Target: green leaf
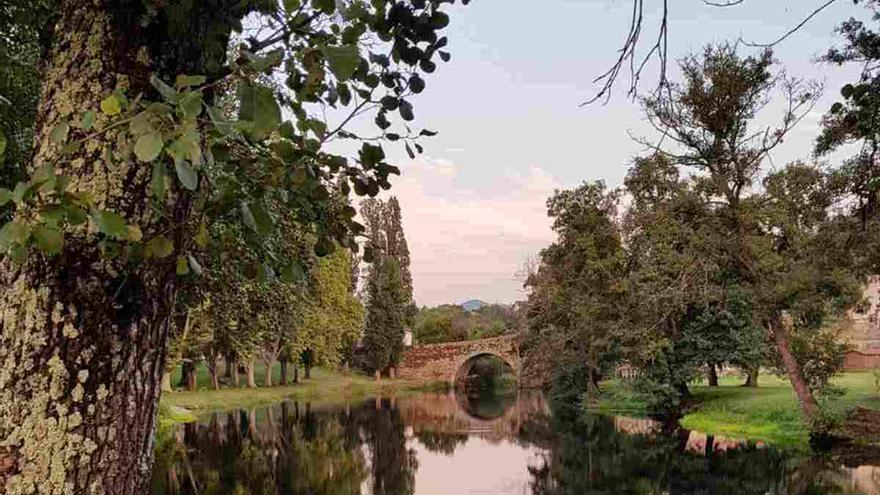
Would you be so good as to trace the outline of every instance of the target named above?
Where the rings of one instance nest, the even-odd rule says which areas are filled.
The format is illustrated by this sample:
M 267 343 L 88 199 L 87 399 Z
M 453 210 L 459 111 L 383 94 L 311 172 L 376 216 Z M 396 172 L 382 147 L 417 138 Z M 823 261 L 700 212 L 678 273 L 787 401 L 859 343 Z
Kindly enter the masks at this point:
M 201 91 L 192 91 L 185 94 L 180 100 L 179 107 L 184 116 L 188 118 L 195 118 L 201 113 L 202 107 L 202 95 Z
M 161 202 L 165 199 L 166 188 L 165 179 L 165 166 L 160 162 L 154 162 L 153 168 L 150 186 L 151 186 L 151 192 L 154 198 Z
M 129 124 L 130 132 L 135 135 L 139 135 L 153 132 L 153 128 L 149 119 L 150 113 L 146 111 L 143 111 L 134 116 Z
M 192 254 L 187 254 L 187 260 L 192 271 L 195 275 L 200 276 L 203 274 L 203 269 L 196 259 Z
M 63 247 L 63 235 L 59 230 L 43 225 L 36 225 L 33 230 L 33 235 L 36 240 L 37 244 L 44 253 L 50 256 L 60 253 Z
M 12 192 L 9 190 L 5 188 L 0 188 L 0 206 L 4 206 L 12 200 Z
M 181 276 L 189 274 L 189 266 L 186 257 L 182 256 L 178 256 L 176 262 L 176 271 L 177 275 Z
M 172 104 L 178 102 L 178 94 L 176 90 L 167 84 L 155 75 L 151 75 L 150 80 L 151 85 L 158 91 L 164 100 Z
M 151 162 L 157 158 L 163 149 L 164 144 L 161 135 L 155 132 L 150 132 L 139 137 L 134 146 L 134 152 L 136 157 L 142 162 Z
M 312 0 L 312 4 L 314 8 L 323 12 L 326 14 L 332 14 L 335 12 L 336 4 L 335 0 Z
M 286 12 L 288 13 L 292 13 L 300 8 L 301 4 L 301 0 L 283 0 L 283 4 Z
M 8 251 L 9 248 L 12 243 L 12 222 L 6 222 L 0 230 L 0 253 L 4 253 Z
M 261 202 L 252 202 L 250 205 L 250 210 L 255 221 L 256 231 L 260 236 L 265 236 L 271 233 L 274 227 L 274 223 L 271 216 Z
M 233 124 L 225 116 L 221 110 L 215 107 L 208 107 L 207 111 L 210 118 L 218 132 L 219 132 L 223 135 L 227 135 L 233 132 L 234 128 Z
M 16 186 L 12 192 L 11 198 L 14 202 L 19 204 L 23 201 L 25 196 L 29 190 L 30 185 L 25 182 L 18 182 Z
M 30 238 L 31 232 L 27 224 L 22 223 L 17 221 L 13 221 L 8 224 L 9 225 L 11 238 L 15 243 L 22 244 L 26 243 L 29 238 Z
M 240 114 L 241 119 L 251 122 L 252 126 L 249 132 L 251 138 L 258 141 L 266 138 L 281 124 L 281 112 L 272 90 L 265 86 L 253 84 L 243 84 L 239 86 Z
M 118 239 L 125 239 L 128 235 L 128 229 L 124 218 L 114 212 L 107 210 L 100 210 L 92 214 L 92 218 L 100 231 L 109 236 Z
M 315 255 L 319 257 L 323 257 L 334 252 L 336 248 L 335 243 L 330 239 L 326 237 L 319 238 L 314 247 L 314 251 Z
M 347 81 L 352 77 L 360 62 L 359 52 L 357 46 L 353 45 L 346 45 L 342 46 L 324 46 L 322 50 L 330 66 L 331 70 L 340 81 Z
M 176 76 L 175 82 L 175 86 L 178 88 L 192 87 L 196 86 L 200 86 L 206 83 L 207 79 L 204 75 L 192 75 L 194 76 L 180 74 Z
M 49 137 L 51 142 L 55 144 L 62 144 L 66 142 L 69 134 L 70 127 L 67 121 L 63 120 L 55 125 L 51 131 Z
M 184 187 L 192 191 L 196 190 L 198 183 L 198 172 L 190 166 L 185 160 L 175 160 L 175 170 L 178 178 Z
M 305 276 L 305 271 L 300 263 L 292 261 L 290 265 L 286 266 L 282 269 L 281 276 L 282 280 L 287 283 L 295 283 L 304 280 Z
M 92 110 L 87 110 L 82 114 L 81 121 L 81 126 L 82 130 L 87 131 L 91 129 L 95 122 L 96 117 L 96 113 Z
M 158 258 L 164 258 L 171 255 L 173 251 L 173 242 L 163 235 L 158 235 L 147 242 L 146 249 L 146 256 L 154 256 Z
M 104 99 L 100 103 L 100 108 L 103 113 L 108 116 L 113 116 L 118 115 L 121 111 L 121 105 L 119 99 L 115 95 L 111 95 Z
M 198 247 L 203 248 L 207 246 L 209 242 L 209 237 L 206 222 L 202 221 L 199 226 L 199 229 L 195 238 L 195 242 Z
M 381 146 L 367 143 L 363 143 L 359 156 L 361 162 L 365 168 L 369 168 L 381 162 L 385 157 L 384 151 Z

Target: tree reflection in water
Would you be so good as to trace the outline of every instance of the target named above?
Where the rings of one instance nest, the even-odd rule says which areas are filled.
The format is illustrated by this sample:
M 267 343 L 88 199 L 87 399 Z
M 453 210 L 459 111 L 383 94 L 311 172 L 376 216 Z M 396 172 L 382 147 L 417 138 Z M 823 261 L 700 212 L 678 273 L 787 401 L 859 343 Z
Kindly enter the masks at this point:
M 288 402 L 266 409 L 213 414 L 207 421 L 162 430 L 157 442 L 153 489 L 155 495 L 214 494 L 406 495 L 425 490 L 435 493 L 451 493 L 442 486 L 417 486 L 419 461 L 431 463 L 447 456 L 455 456 L 458 449 L 473 448 L 470 439 L 506 449 L 528 449 L 537 453 L 524 465 L 502 466 L 501 471 L 522 471 L 524 488 L 534 495 L 593 494 L 748 494 L 805 495 L 809 494 L 880 495 L 880 468 L 868 466 L 851 470 L 828 458 L 803 458 L 769 447 L 701 435 L 676 428 L 664 431 L 655 423 L 643 420 L 593 415 L 549 414 L 541 395 L 521 393 L 506 400 L 499 415 L 496 402 L 485 408 L 450 394 L 426 394 L 398 400 L 372 400 L 365 403 L 318 409 L 302 403 Z M 479 465 L 470 474 L 450 472 L 447 482 L 469 476 L 487 475 Z M 486 457 L 486 465 L 499 461 Z M 415 458 L 419 448 L 424 459 Z M 491 408 L 492 415 L 481 414 Z

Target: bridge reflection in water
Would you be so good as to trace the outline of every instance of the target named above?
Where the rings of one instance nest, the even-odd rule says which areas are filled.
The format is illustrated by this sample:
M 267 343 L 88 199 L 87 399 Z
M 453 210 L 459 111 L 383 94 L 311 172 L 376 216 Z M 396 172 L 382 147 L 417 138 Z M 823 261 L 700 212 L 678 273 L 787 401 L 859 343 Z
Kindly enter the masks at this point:
M 330 406 L 313 406 L 307 403 L 287 402 L 268 408 L 215 413 L 198 422 L 163 430 L 158 439 L 153 494 L 181 494 L 424 495 L 469 493 L 553 495 L 590 493 L 607 494 L 807 494 L 880 495 L 880 468 L 869 461 L 847 467 L 833 458 L 799 456 L 760 444 L 703 435 L 679 429 L 671 431 L 650 420 L 596 415 L 580 415 L 574 420 L 552 415 L 541 393 L 522 391 L 503 398 L 499 406 L 486 407 L 482 400 L 449 393 L 429 394 Z

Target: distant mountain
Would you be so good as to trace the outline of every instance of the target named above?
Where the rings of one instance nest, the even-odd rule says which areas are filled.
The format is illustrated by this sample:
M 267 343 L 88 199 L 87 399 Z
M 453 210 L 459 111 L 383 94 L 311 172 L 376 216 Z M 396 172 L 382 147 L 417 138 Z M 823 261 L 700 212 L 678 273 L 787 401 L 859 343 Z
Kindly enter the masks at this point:
M 487 305 L 487 303 L 483 301 L 476 299 L 471 299 L 460 304 L 461 307 L 467 311 L 473 311 L 478 310 Z

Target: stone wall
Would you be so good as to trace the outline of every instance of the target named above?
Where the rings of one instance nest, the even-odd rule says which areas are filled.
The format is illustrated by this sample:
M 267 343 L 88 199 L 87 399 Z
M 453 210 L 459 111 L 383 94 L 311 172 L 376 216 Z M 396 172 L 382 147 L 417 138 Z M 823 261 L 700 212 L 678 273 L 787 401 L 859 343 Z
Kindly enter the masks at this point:
M 856 350 L 847 352 L 845 357 L 844 368 L 847 370 L 867 370 L 880 368 L 880 350 Z
M 519 375 L 520 363 L 518 340 L 519 335 L 505 335 L 498 337 L 478 340 L 414 346 L 405 352 L 403 359 L 398 368 L 398 376 L 405 379 L 416 380 L 428 382 L 443 381 L 449 383 L 454 383 L 458 371 L 469 361 L 479 356 L 488 354 L 497 356 L 505 361 L 512 367 L 515 374 Z

